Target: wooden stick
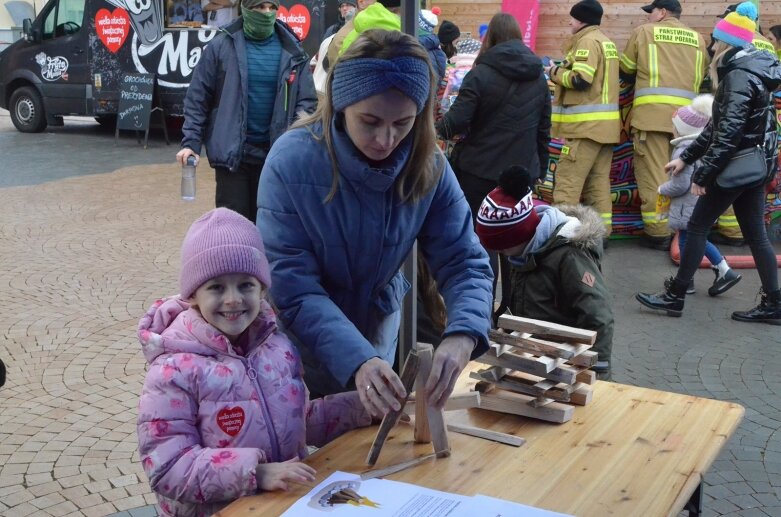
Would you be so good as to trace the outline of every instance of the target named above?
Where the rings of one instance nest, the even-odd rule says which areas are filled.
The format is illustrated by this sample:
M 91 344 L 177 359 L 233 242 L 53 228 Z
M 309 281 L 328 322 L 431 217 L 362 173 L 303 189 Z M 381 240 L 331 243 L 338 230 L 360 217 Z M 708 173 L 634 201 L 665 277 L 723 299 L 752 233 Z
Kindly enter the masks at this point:
M 431 443 L 431 431 L 429 426 L 427 397 L 428 393 L 425 386 L 430 374 L 433 357 L 433 346 L 429 344 L 417 343 L 418 363 L 418 369 L 415 393 L 416 400 L 415 405 L 415 419 L 414 438 L 417 443 Z
M 536 338 L 532 338 L 530 334 L 516 331 L 510 334 L 492 329 L 489 333 L 489 339 L 494 342 L 501 344 L 508 345 L 531 353 L 566 359 L 570 359 L 574 357 L 578 354 L 591 347 L 591 345 L 574 345 L 566 343 L 562 344 Z M 586 348 L 579 348 L 581 346 Z
M 387 467 L 367 471 L 361 474 L 360 476 L 363 481 L 380 477 L 383 477 L 418 465 L 432 458 L 437 457 L 438 453 L 436 452 L 394 465 Z
M 471 391 L 452 395 L 451 395 L 445 404 L 444 412 L 467 409 L 479 407 L 480 395 L 478 391 Z M 405 413 L 410 414 L 415 413 L 417 395 L 409 398 L 405 407 Z
M 503 315 L 499 317 L 498 326 L 501 328 L 523 332 L 536 335 L 540 338 L 579 344 L 587 344 L 594 345 L 597 332 L 533 319 L 507 315 Z
M 416 350 L 412 349 L 405 360 L 401 375 L 401 381 L 405 389 L 407 396 L 399 399 L 400 407 L 398 411 L 390 410 L 384 417 L 373 442 L 366 460 L 368 465 L 374 465 L 378 458 L 384 443 L 390 431 L 397 422 L 399 417 L 403 411 L 407 398 L 412 390 L 418 369 L 418 356 Z
M 458 424 L 448 424 L 447 427 L 450 431 L 463 434 L 485 439 L 513 446 L 518 447 L 524 444 L 526 440 L 520 437 L 492 430 Z

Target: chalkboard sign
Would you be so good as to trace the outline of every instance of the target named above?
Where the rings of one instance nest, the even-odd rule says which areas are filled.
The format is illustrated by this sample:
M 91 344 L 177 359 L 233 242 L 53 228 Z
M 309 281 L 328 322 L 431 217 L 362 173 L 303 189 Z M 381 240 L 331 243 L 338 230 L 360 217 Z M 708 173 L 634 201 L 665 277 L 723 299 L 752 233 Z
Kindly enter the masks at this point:
M 133 130 L 144 131 L 148 130 L 154 94 L 155 74 L 128 73 L 123 75 L 120 85 L 120 94 L 117 118 L 117 130 Z

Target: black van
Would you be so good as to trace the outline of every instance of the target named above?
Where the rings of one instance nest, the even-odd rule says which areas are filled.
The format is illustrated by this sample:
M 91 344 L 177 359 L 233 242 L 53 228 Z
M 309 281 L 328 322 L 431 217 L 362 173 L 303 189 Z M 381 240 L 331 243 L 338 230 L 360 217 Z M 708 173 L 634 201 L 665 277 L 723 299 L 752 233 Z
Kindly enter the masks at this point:
M 181 116 L 186 89 L 203 49 L 218 33 L 218 28 L 203 26 L 204 13 L 201 9 L 201 0 L 50 0 L 34 20 L 24 19 L 24 37 L 0 53 L 0 107 L 8 109 L 15 127 L 21 132 L 41 132 L 48 125 L 62 125 L 62 115 L 94 116 L 101 124 L 115 126 L 120 81 L 124 73 L 156 73 L 160 102 L 168 115 Z M 284 0 L 278 16 L 287 22 L 301 38 L 310 55 L 316 51 L 327 20 L 324 16 L 326 1 L 331 7 L 328 19 L 336 15 L 335 0 Z

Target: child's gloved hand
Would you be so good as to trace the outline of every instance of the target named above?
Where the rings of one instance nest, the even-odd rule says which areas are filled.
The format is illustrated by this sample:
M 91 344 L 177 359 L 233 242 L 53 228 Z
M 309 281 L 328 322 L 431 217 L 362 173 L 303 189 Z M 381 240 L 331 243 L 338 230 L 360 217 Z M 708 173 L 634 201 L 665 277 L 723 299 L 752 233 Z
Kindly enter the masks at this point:
M 266 463 L 258 464 L 255 470 L 256 480 L 258 490 L 268 491 L 277 490 L 289 491 L 288 481 L 299 483 L 311 483 L 315 481 L 316 470 L 310 466 L 301 462 L 297 456 L 284 462 L 276 463 Z

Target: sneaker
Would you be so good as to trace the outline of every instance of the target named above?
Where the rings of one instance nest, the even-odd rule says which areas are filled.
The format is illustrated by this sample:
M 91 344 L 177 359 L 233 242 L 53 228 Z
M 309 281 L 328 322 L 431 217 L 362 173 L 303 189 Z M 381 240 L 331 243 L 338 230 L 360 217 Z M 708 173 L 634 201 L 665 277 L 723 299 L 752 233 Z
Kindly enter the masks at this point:
M 647 234 L 643 234 L 640 238 L 639 242 L 641 246 L 648 248 L 664 251 L 669 251 L 671 246 L 672 239 L 672 235 L 665 236 L 659 237 L 655 236 L 651 236 Z
M 716 277 L 711 287 L 709 287 L 708 292 L 709 296 L 717 296 L 724 293 L 739 282 L 742 278 L 741 274 L 735 273 L 733 269 L 729 269 L 725 275 L 719 277 L 719 271 L 717 267 L 712 267 Z
M 692 277 L 687 287 L 686 292 L 687 295 L 696 293 L 694 282 Z M 665 278 L 664 285 L 665 289 L 669 289 L 672 284 L 673 278 L 674 277 L 670 277 L 666 279 Z

